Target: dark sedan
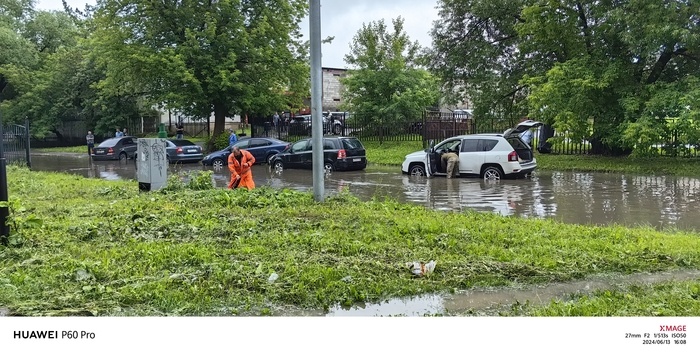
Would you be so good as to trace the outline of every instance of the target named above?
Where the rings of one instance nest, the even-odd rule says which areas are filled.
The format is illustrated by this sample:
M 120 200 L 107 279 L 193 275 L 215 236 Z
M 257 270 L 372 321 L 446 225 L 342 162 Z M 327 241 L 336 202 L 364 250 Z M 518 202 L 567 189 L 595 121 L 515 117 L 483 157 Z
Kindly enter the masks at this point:
M 171 140 L 165 140 L 166 153 L 166 157 L 169 163 L 198 162 L 202 160 L 203 156 L 202 148 L 189 140 L 181 140 L 173 139 Z M 138 150 L 135 155 L 135 158 L 138 154 Z
M 256 158 L 256 164 L 264 163 L 272 156 L 286 149 L 290 144 L 290 143 L 273 138 L 244 138 L 235 143 L 234 145 L 251 153 Z M 228 147 L 224 149 L 214 152 L 204 157 L 202 161 L 202 165 L 213 166 L 219 168 L 227 165 L 228 159 L 232 149 Z
M 166 152 L 169 163 L 198 162 L 203 159 L 203 153 L 201 147 L 188 140 L 179 139 L 174 139 L 170 140 L 166 140 Z
M 104 141 L 97 146 L 93 148 L 93 152 L 91 156 L 93 160 L 124 160 L 134 158 L 137 151 L 137 138 L 132 136 L 127 136 L 123 137 L 118 137 L 110 138 Z
M 323 137 L 324 151 L 324 169 L 329 172 L 336 170 L 361 170 L 365 169 L 367 164 L 365 148 L 357 138 L 353 137 Z M 312 169 L 312 139 L 308 138 L 296 142 L 287 150 L 271 157 L 269 161 L 270 165 L 277 169 L 285 169 L 289 168 L 300 169 Z

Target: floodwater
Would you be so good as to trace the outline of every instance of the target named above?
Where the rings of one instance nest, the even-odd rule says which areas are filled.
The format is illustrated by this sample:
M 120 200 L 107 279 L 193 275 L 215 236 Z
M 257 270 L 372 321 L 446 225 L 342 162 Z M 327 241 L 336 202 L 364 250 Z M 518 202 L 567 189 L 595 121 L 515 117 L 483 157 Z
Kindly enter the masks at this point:
M 700 179 L 688 177 L 650 176 L 619 174 L 535 171 L 532 178 L 486 182 L 477 178 L 419 178 L 402 175 L 399 167 L 370 167 L 363 171 L 333 172 L 324 178 L 326 196 L 346 190 L 362 199 L 387 198 L 419 204 L 433 209 L 451 211 L 473 210 L 497 213 L 506 216 L 541 218 L 552 218 L 566 223 L 583 224 L 621 224 L 631 226 L 640 225 L 696 231 L 700 229 Z M 134 161 L 107 161 L 91 162 L 85 154 L 33 154 L 32 159 L 33 170 L 60 171 L 109 180 L 135 180 L 136 176 Z M 294 170 L 274 171 L 266 165 L 257 165 L 252 169 L 256 185 L 307 191 L 312 191 L 312 172 L 308 170 Z M 196 164 L 170 165 L 170 173 L 183 173 L 210 168 Z M 230 177 L 226 168 L 214 172 L 213 181 L 217 187 L 225 188 Z
M 447 295 L 431 294 L 406 298 L 397 298 L 374 304 L 364 304 L 345 308 L 338 305 L 330 309 L 326 316 L 416 316 L 439 315 L 497 315 L 499 311 L 506 311 L 514 304 L 529 304 L 533 306 L 544 306 L 555 300 L 565 300 L 574 295 L 584 295 L 591 294 L 596 291 L 622 289 L 631 285 L 648 285 L 670 281 L 696 280 L 700 278 L 700 270 L 686 270 L 655 273 L 643 273 L 624 276 L 620 275 L 591 277 L 585 280 L 563 283 L 555 283 L 542 286 L 535 286 L 507 289 L 500 288 L 492 290 L 484 289 L 460 292 L 456 294 Z

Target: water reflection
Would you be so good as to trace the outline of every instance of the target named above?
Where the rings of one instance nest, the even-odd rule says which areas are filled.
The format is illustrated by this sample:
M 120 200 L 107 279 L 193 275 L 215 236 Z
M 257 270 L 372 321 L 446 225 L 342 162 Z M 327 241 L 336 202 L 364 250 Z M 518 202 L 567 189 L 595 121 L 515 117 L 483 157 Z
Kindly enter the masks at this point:
M 365 200 L 389 198 L 423 205 L 430 208 L 448 211 L 478 210 L 502 215 L 538 218 L 553 218 L 567 223 L 644 225 L 695 230 L 700 229 L 700 204 L 697 199 L 700 194 L 700 179 L 687 177 L 643 176 L 619 174 L 556 172 L 536 171 L 530 179 L 504 180 L 497 182 L 487 182 L 477 179 L 416 178 L 401 174 L 398 167 L 369 167 L 366 171 L 348 172 L 335 172 L 325 176 L 324 183 L 326 196 L 347 191 Z M 72 154 L 60 155 L 44 155 L 38 154 L 32 157 L 34 170 L 61 171 L 110 180 L 127 179 L 136 180 L 134 161 L 92 162 L 85 156 Z M 308 170 L 292 170 L 276 171 L 264 165 L 257 165 L 252 169 L 256 185 L 312 192 L 313 184 L 312 172 Z M 229 171 L 225 168 L 212 173 L 216 187 L 225 188 L 229 180 Z M 197 164 L 170 166 L 169 173 L 187 173 L 205 168 Z

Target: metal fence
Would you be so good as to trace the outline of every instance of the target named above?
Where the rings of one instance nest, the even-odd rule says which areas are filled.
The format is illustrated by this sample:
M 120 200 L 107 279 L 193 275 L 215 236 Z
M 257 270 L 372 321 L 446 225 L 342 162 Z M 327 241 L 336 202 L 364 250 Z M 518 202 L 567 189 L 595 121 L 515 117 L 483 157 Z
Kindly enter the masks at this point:
M 423 141 L 425 145 L 430 140 L 437 142 L 450 137 L 465 134 L 496 133 L 500 134 L 517 125 L 518 120 L 503 118 L 479 118 L 463 112 L 457 113 L 433 111 L 425 111 L 419 118 L 390 121 L 374 116 L 357 116 L 346 113 L 331 113 L 332 120 L 325 117 L 323 127 L 324 135 L 354 136 L 363 141 Z M 311 136 L 311 120 L 309 115 L 290 116 L 281 118 L 276 126 L 271 117 L 251 117 L 251 136 L 256 137 L 270 137 L 291 142 Z M 585 140 L 575 139 L 567 132 L 555 131 L 549 125 L 533 129 L 532 147 L 544 153 L 561 154 L 587 154 L 590 150 L 590 143 Z
M 4 125 L 0 121 L 0 136 L 2 136 L 2 148 L 0 151 L 8 164 L 26 165 L 27 167 L 31 167 L 29 123 L 26 119 L 24 125 L 10 124 Z

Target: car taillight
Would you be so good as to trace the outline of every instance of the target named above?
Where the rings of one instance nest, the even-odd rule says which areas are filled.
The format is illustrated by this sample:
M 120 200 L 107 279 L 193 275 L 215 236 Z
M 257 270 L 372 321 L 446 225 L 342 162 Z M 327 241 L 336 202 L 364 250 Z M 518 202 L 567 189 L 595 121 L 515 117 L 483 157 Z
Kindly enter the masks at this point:
M 178 147 L 176 150 L 177 155 L 178 154 L 181 154 L 183 151 L 182 147 Z
M 518 155 L 516 151 L 513 151 L 508 154 L 508 161 L 511 162 L 517 162 L 518 160 Z
M 114 152 L 113 148 L 110 147 L 107 152 L 108 154 L 112 154 Z
M 337 159 L 343 159 L 347 157 L 346 151 L 343 149 L 342 149 L 338 151 Z

